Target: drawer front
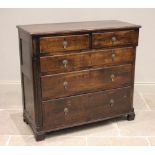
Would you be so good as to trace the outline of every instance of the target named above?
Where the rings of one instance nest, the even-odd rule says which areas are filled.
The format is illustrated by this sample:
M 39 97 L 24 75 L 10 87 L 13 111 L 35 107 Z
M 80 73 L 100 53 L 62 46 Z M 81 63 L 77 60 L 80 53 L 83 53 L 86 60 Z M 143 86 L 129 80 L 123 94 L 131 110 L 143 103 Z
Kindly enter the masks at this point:
M 50 37 L 46 37 L 40 38 L 40 52 L 43 53 L 49 53 L 54 54 L 62 52 L 62 51 L 65 52 L 73 50 L 77 50 L 88 49 L 89 47 L 89 35 L 87 34 L 83 35 L 74 35 L 64 36 Z
M 131 97 L 131 91 L 130 87 L 128 87 L 121 89 L 117 89 L 109 91 L 103 91 L 81 95 L 65 98 L 53 100 L 45 102 L 43 102 L 43 115 L 44 123 L 43 125 L 44 129 L 49 130 L 63 128 L 77 125 L 82 124 L 96 120 L 99 120 L 110 117 L 114 117 L 123 114 L 131 112 L 132 108 Z
M 93 68 L 98 67 L 116 65 L 130 63 L 132 63 L 134 60 L 135 53 L 135 49 L 130 47 L 128 48 L 118 48 L 114 49 L 102 50 L 92 51 L 75 54 L 71 54 L 58 56 L 51 56 L 41 57 L 40 60 L 41 71 L 43 75 L 46 74 L 59 73 L 64 72 L 77 71 L 83 69 Z
M 108 89 L 121 87 L 130 85 L 131 81 L 132 69 L 132 65 L 127 65 L 108 68 L 104 68 L 89 70 L 82 71 L 78 72 L 74 72 L 61 74 L 47 76 L 43 76 L 41 77 L 42 91 L 42 96 L 43 100 L 68 96 L 78 94 L 95 91 Z
M 128 31 L 119 31 L 109 32 L 97 33 L 93 33 L 92 36 L 92 47 L 95 48 L 99 48 L 111 46 L 116 46 L 131 45 L 135 45 L 135 47 L 138 43 L 138 31 L 130 30 Z

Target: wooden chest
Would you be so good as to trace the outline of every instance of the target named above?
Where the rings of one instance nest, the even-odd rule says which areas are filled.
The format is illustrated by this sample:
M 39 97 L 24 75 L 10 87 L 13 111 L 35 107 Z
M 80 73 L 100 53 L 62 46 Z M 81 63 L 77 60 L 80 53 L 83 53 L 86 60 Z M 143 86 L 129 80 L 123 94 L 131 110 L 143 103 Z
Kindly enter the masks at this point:
M 21 78 L 23 97 L 23 115 L 24 121 L 30 125 L 34 133 L 36 140 L 41 140 L 45 138 L 46 133 L 62 129 L 89 123 L 100 121 L 111 118 L 123 116 L 129 120 L 133 120 L 135 116 L 133 105 L 134 74 L 135 68 L 136 47 L 138 43 L 139 30 L 140 26 L 118 21 L 91 21 L 87 22 L 80 22 L 51 24 L 42 24 L 17 26 L 19 34 L 20 64 L 21 64 Z

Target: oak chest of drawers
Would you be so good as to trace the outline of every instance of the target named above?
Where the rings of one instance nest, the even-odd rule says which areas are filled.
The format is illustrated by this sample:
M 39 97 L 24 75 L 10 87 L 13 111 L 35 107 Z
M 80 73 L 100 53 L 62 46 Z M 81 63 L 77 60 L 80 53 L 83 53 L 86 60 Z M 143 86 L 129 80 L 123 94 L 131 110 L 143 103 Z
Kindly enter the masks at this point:
M 36 140 L 41 140 L 45 138 L 46 133 L 66 128 L 94 122 L 116 117 L 124 116 L 129 120 L 133 120 L 135 116 L 133 105 L 134 75 L 135 67 L 136 47 L 138 43 L 139 30 L 140 26 L 118 21 L 90 21 L 88 22 L 60 23 L 61 24 L 41 24 L 17 26 L 19 34 L 19 42 L 20 56 L 22 89 L 23 95 L 23 115 L 24 121 L 30 125 L 34 133 Z

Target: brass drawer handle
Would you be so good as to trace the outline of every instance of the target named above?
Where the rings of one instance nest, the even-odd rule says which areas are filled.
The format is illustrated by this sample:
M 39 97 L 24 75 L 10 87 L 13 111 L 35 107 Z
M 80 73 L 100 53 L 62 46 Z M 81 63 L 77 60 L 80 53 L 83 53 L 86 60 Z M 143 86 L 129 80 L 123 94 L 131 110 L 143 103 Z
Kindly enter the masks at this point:
M 112 83 L 113 82 L 115 77 L 114 73 L 113 75 L 112 73 L 111 76 L 110 75 L 111 78 Z
M 67 41 L 63 41 L 63 48 L 66 49 L 68 44 L 68 42 Z
M 63 84 L 65 89 L 68 89 L 68 82 L 66 80 Z
M 114 35 L 112 38 L 112 42 L 115 42 L 117 39 Z
M 114 61 L 116 56 L 114 52 L 112 55 L 112 61 Z
M 111 108 L 114 104 L 114 99 L 110 99 L 110 106 Z
M 62 62 L 65 68 L 67 68 L 68 60 L 63 60 Z
M 67 115 L 69 111 L 69 109 L 68 108 L 64 108 L 64 114 Z

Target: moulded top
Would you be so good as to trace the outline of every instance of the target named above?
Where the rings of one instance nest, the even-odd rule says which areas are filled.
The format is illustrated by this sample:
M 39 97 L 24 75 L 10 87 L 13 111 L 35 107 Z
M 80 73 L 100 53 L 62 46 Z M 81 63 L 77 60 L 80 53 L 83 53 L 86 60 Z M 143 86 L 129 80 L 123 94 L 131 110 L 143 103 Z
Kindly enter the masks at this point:
M 66 33 L 78 31 L 82 32 L 93 31 L 102 30 L 119 29 L 124 29 L 135 28 L 139 28 L 142 26 L 129 23 L 116 20 L 105 20 L 103 21 L 91 21 L 79 22 L 75 22 L 57 23 L 53 23 L 41 24 L 23 25 L 18 25 L 17 28 L 24 31 L 25 32 L 30 34 L 31 35 L 40 35 L 49 34 Z

